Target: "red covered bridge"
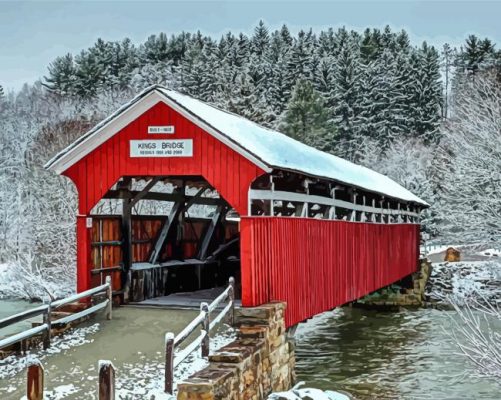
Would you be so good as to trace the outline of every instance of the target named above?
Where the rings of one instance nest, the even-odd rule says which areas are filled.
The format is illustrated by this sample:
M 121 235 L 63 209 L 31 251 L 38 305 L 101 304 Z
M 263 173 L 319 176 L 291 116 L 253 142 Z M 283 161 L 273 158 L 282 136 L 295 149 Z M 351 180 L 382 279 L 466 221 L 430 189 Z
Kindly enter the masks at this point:
M 236 276 L 243 306 L 252 306 L 273 300 L 282 300 L 288 303 L 286 318 L 288 326 L 358 298 L 407 276 L 418 268 L 419 212 L 426 203 L 390 179 L 373 171 L 311 148 L 280 133 L 262 127 L 250 121 L 162 87 L 155 86 L 146 90 L 49 161 L 45 167 L 70 178 L 75 184 L 79 195 L 77 223 L 77 290 L 82 291 L 100 283 L 111 273 L 115 293 L 125 302 L 134 302 L 171 293 L 199 290 L 223 285 L 229 276 Z

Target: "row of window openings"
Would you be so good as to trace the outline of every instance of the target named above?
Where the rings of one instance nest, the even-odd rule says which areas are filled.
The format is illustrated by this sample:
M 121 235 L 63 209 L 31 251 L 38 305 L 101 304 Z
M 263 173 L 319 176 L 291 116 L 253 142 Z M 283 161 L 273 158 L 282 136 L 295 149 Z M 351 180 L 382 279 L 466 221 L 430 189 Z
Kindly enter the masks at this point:
M 413 223 L 418 222 L 418 217 L 407 215 L 402 213 L 398 214 L 385 214 L 386 208 L 383 213 L 373 212 L 375 213 L 353 210 L 337 206 L 331 206 L 308 203 L 286 202 L 285 209 L 282 201 L 274 200 L 272 205 L 271 200 L 251 200 L 251 215 L 272 216 L 305 217 L 319 219 L 340 220 L 356 222 L 393 223 Z M 399 211 L 390 209 L 393 211 Z

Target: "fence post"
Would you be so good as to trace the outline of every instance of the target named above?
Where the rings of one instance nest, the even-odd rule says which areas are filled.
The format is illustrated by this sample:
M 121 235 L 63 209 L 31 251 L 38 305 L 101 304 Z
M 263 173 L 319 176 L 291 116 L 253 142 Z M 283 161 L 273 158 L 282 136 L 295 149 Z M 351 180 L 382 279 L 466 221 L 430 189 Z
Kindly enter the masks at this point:
M 234 324 L 234 311 L 235 291 L 235 280 L 232 276 L 229 279 L 230 290 L 229 291 L 229 298 L 231 302 L 231 307 L 229 313 L 229 321 L 231 326 L 235 325 Z
M 174 333 L 168 332 L 165 336 L 165 376 L 164 391 L 169 394 L 173 395 L 173 384 L 174 362 Z
M 99 375 L 98 380 L 98 400 L 115 400 L 115 370 L 113 365 L 111 361 L 105 360 L 100 360 L 98 366 Z
M 44 375 L 43 367 L 41 363 L 38 359 L 34 359 L 29 362 L 27 373 L 27 400 L 43 400 Z
M 43 348 L 47 350 L 50 346 L 51 338 L 51 307 L 52 299 L 49 298 L 49 301 L 48 306 L 46 311 L 43 315 L 43 323 L 47 325 L 47 328 L 43 336 Z
M 209 334 L 210 326 L 210 320 L 209 307 L 206 302 L 202 302 L 200 306 L 200 310 L 204 313 L 204 318 L 202 324 L 202 334 L 205 330 L 205 335 L 203 338 L 201 346 L 201 353 L 202 357 L 208 357 L 210 349 L 210 338 Z
M 108 304 L 106 315 L 107 320 L 111 320 L 112 318 L 112 289 L 111 276 L 107 275 L 105 280 L 106 284 L 108 284 L 107 292 Z

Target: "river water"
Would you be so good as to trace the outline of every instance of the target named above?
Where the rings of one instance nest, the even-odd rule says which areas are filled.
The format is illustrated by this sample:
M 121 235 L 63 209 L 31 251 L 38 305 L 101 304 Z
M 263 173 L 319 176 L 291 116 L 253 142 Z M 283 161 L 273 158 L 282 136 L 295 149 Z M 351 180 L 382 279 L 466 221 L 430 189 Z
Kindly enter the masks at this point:
M 458 351 L 457 346 L 448 334 L 453 328 L 454 312 L 426 309 L 385 313 L 355 308 L 342 308 L 323 314 L 299 326 L 296 332 L 296 369 L 298 380 L 304 380 L 307 387 L 345 391 L 358 399 L 434 399 L 438 400 L 453 399 L 482 399 L 501 400 L 501 384 L 489 379 L 474 377 L 473 367 Z M 494 327 L 501 331 L 501 324 Z
M 458 349 L 446 332 L 451 330 L 453 312 L 428 309 L 384 313 L 353 308 L 344 308 L 322 314 L 299 326 L 296 332 L 297 380 L 304 380 L 309 387 L 345 391 L 357 399 L 438 399 L 482 399 L 501 400 L 501 387 L 495 381 L 473 377 L 473 367 L 461 356 L 456 354 Z M 119 308 L 114 310 L 114 319 L 108 322 L 101 316 L 91 320 L 62 342 L 54 344 L 52 354 L 40 356 L 46 371 L 46 387 L 51 399 L 94 399 L 96 391 L 97 363 L 98 359 L 111 359 L 117 368 L 118 385 L 122 393 L 134 393 L 121 399 L 149 399 L 152 392 L 161 393 L 163 362 L 163 335 L 168 329 L 177 332 L 194 316 L 194 312 L 151 309 Z M 21 367 L 17 373 L 1 378 L 2 370 L 11 366 L 0 363 L 0 399 L 20 399 L 24 393 L 25 369 Z M 8 305 L 10 311 L 16 312 L 33 305 L 16 302 Z M 203 366 L 198 359 L 187 363 L 190 369 Z M 1 300 L 0 309 L 6 314 L 7 303 Z

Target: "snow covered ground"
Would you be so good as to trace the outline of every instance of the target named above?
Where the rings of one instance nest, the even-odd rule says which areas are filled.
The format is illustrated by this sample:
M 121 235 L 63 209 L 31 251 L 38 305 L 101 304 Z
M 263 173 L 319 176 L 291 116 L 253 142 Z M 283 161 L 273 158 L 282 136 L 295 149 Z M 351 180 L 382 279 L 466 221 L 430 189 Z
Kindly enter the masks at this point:
M 279 392 L 272 394 L 268 397 L 268 400 L 335 400 L 350 400 L 350 397 L 344 394 L 337 392 L 328 390 L 324 391 L 318 389 L 312 388 L 301 388 L 301 386 L 304 386 L 304 382 L 300 382 L 293 387 L 290 391 L 284 392 Z
M 493 259 L 482 261 L 468 261 L 451 263 L 445 262 L 432 263 L 432 273 L 427 288 L 427 294 L 432 301 L 448 303 L 447 298 L 450 297 L 459 305 L 463 305 L 472 298 L 488 300 L 491 304 L 501 303 L 501 259 Z
M 176 398 L 164 393 L 164 373 L 165 365 L 163 361 L 159 362 L 150 362 L 143 355 L 136 364 L 125 364 L 117 375 L 116 387 L 118 388 L 116 397 L 121 400 L 147 399 L 156 400 L 170 400 Z M 201 357 L 200 351 L 195 351 L 188 356 L 175 370 L 174 377 L 174 389 L 176 392 L 176 383 L 185 379 L 194 373 L 208 366 L 208 361 Z M 210 339 L 211 352 L 216 350 L 228 344 L 235 339 L 235 330 L 229 329 L 220 330 L 217 335 Z

